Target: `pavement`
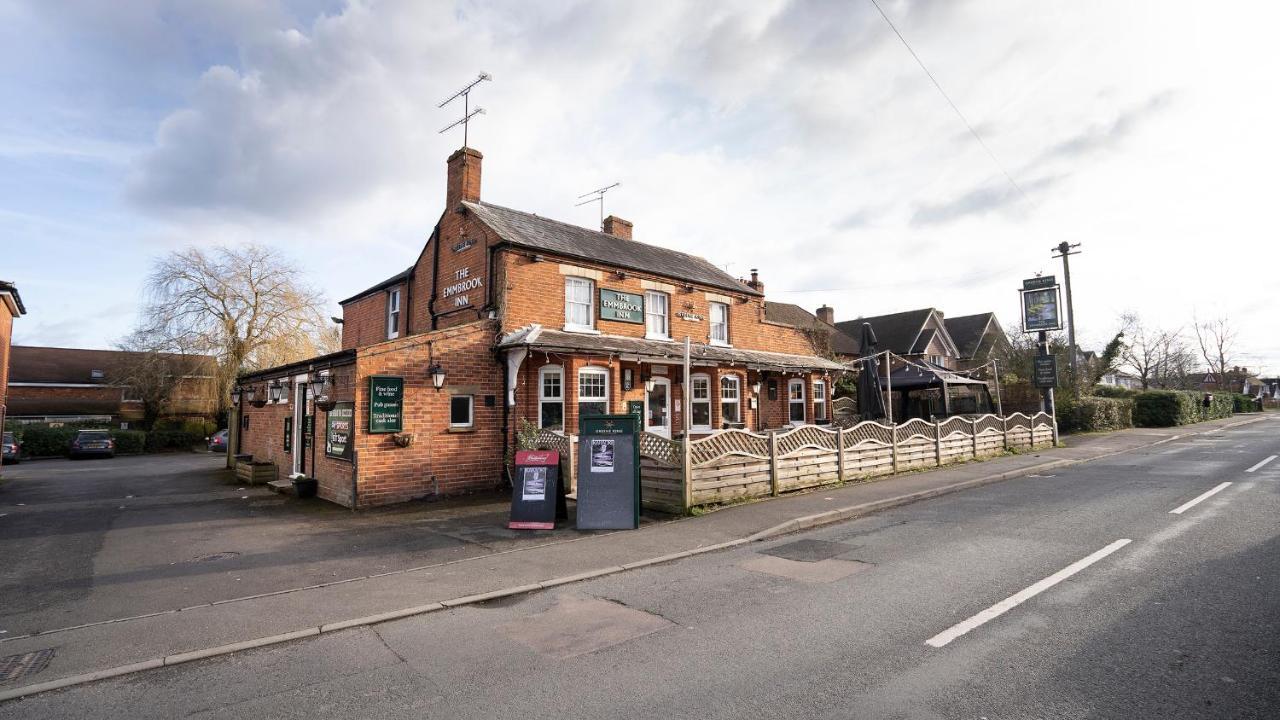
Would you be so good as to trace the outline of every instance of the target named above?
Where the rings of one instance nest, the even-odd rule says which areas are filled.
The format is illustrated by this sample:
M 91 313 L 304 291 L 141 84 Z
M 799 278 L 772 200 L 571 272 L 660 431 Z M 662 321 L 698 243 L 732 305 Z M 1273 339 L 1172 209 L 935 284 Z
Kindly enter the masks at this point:
M 105 504 L 142 499 L 106 497 L 120 488 L 82 488 L 67 498 L 40 484 L 41 472 L 5 473 L 9 482 L 0 492 L 0 550 L 14 558 L 15 542 L 30 542 L 26 570 L 4 571 L 6 611 L 0 618 L 0 656 L 38 654 L 49 663 L 42 670 L 0 684 L 0 699 L 98 677 L 181 663 L 302 637 L 321 636 L 296 645 L 325 644 L 373 621 L 436 622 L 425 615 L 457 617 L 464 606 L 490 608 L 545 588 L 590 586 L 649 568 L 683 567 L 746 551 L 783 533 L 819 527 L 909 503 L 1014 477 L 1025 478 L 1009 486 L 1041 487 L 1043 479 L 1075 463 L 1155 452 L 1154 445 L 1221 437 L 1263 421 L 1275 436 L 1272 417 L 1248 416 L 1164 431 L 1144 429 L 1073 438 L 1063 447 L 730 507 L 701 517 L 651 522 L 635 532 L 522 534 L 504 531 L 504 511 L 492 503 L 359 516 L 328 508 L 298 510 L 307 505 L 209 485 L 219 471 L 213 468 L 182 473 L 193 485 L 170 487 L 172 504 L 159 497 L 119 508 L 136 519 L 106 556 L 122 565 L 113 573 L 58 570 L 60 563 L 93 563 L 109 570 L 98 535 L 64 518 L 93 517 Z M 202 570 L 167 571 L 155 565 L 154 546 L 165 548 L 190 538 L 187 503 L 236 507 L 245 517 L 213 515 L 201 532 L 220 543 L 237 536 L 270 540 L 274 564 L 253 551 L 189 564 Z M 70 581 L 42 600 L 34 583 L 41 557 Z M 820 578 L 866 569 L 838 564 L 803 570 Z M 86 542 L 70 559 L 51 556 L 39 543 L 62 550 Z M 777 560 L 752 558 L 758 572 L 782 571 Z M 252 577 L 254 592 L 239 594 L 233 577 Z M 454 530 L 434 533 L 429 521 L 442 515 Z M 470 542 L 484 526 L 494 530 L 487 543 Z M 128 567 L 128 557 L 145 557 L 152 567 Z M 586 605 L 576 617 L 599 617 L 600 608 Z M 19 506 L 13 500 L 25 491 L 38 501 Z M 253 502 L 278 503 L 254 516 Z M 354 538 L 354 552 L 341 552 L 343 537 Z M 291 544 L 275 525 L 298 531 Z M 24 605 L 17 596 L 25 585 L 34 597 Z M 205 546 L 180 549 L 188 555 L 220 546 Z M 64 474 L 48 484 L 75 486 Z M 401 542 L 417 543 L 410 552 L 397 554 Z M 1054 494 L 1071 493 L 1062 483 L 1053 483 Z M 99 587 L 112 588 L 97 602 L 93 597 Z M 313 566 L 327 563 L 328 581 Z M 559 652 L 576 658 L 573 642 Z M 69 621 L 57 626 L 58 607 Z M 529 643 L 550 642 L 547 638 L 525 637 Z M 285 561 L 293 545 L 297 562 Z M 139 458 L 138 474 L 150 467 Z M 378 537 L 393 546 L 377 547 Z

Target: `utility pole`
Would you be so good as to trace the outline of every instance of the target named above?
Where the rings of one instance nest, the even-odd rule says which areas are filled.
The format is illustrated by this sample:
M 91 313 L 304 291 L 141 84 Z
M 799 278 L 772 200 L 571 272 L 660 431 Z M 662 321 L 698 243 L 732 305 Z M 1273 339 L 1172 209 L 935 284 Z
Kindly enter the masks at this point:
M 1076 340 L 1070 271 L 1068 256 L 1081 253 L 1072 249 L 1080 247 L 1079 243 L 1073 244 L 1063 241 L 1057 246 L 1051 249 L 1059 254 L 1053 258 L 1061 257 L 1063 264 L 1067 309 L 1069 353 L 1072 388 L 1077 387 L 1079 380 L 1077 365 L 1078 349 L 1076 345 Z

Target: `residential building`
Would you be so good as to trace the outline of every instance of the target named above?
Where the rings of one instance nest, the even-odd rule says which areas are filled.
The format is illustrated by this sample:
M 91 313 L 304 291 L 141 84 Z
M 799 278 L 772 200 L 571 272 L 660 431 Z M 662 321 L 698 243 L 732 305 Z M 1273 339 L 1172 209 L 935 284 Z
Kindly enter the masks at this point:
M 14 319 L 27 313 L 15 284 L 7 281 L 0 281 L 0 427 L 3 427 L 9 401 L 9 381 L 11 361 L 11 343 Z
M 1136 390 L 1142 390 L 1142 384 L 1141 378 L 1130 373 L 1119 370 L 1103 374 L 1099 382 L 1100 385 Z
M 993 311 L 966 316 L 948 317 L 944 319 L 945 326 L 958 351 L 957 362 L 957 369 L 971 369 L 979 367 L 989 362 L 993 357 L 1010 350 L 1010 344 L 1001 324 Z
M 321 497 L 350 506 L 364 507 L 494 487 L 503 480 L 504 461 L 522 427 L 558 433 L 574 433 L 582 416 L 603 413 L 638 414 L 645 431 L 663 437 L 700 436 L 732 428 L 762 429 L 831 421 L 831 387 L 844 365 L 817 354 L 808 334 L 795 327 L 768 321 L 763 283 L 755 270 L 748 281 L 733 277 L 703 258 L 634 239 L 632 223 L 611 215 L 598 232 L 481 200 L 482 153 L 465 147 L 448 158 L 444 212 L 413 265 L 343 301 L 343 351 L 328 356 L 242 376 L 238 451 L 276 463 L 282 475 L 315 477 Z M 686 339 L 692 368 L 688 383 L 682 378 Z M 400 406 L 384 412 L 378 396 Z
M 115 424 L 135 423 L 144 417 L 143 402 L 139 392 L 127 382 L 132 368 L 142 354 L 124 351 L 30 346 L 13 346 L 10 373 L 9 413 L 11 418 L 27 422 L 59 422 L 82 420 L 94 420 Z M 182 356 L 162 354 L 178 375 L 168 401 L 161 413 L 164 417 L 185 418 L 210 418 L 216 411 L 216 361 L 210 356 Z
M 877 342 L 876 350 L 880 352 L 888 350 L 900 357 L 910 360 L 927 362 L 942 368 L 951 370 L 960 369 L 961 352 L 949 332 L 943 313 L 934 307 L 871 317 L 861 317 L 853 320 L 834 323 L 835 327 L 851 338 L 860 338 L 862 325 L 867 322 L 872 326 Z
M 1220 380 L 1216 372 L 1211 369 L 1200 373 L 1198 379 L 1198 386 L 1201 391 L 1212 392 L 1216 391 L 1242 393 L 1247 395 L 1256 396 L 1264 390 L 1265 386 L 1263 382 L 1255 373 L 1251 373 L 1247 367 L 1233 366 L 1226 374 L 1225 380 Z

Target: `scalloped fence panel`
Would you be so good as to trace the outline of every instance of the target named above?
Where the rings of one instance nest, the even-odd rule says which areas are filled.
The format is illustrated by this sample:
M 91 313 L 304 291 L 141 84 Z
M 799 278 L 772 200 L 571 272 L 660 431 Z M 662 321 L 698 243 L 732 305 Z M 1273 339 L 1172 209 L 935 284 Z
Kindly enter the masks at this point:
M 827 426 L 808 425 L 765 433 L 729 429 L 688 443 L 689 498 L 692 505 L 730 502 L 837 483 L 864 480 L 904 470 L 936 466 L 998 454 L 1009 448 L 1028 448 L 1051 444 L 1054 439 L 1053 417 L 1043 412 L 1031 416 L 1017 413 L 1007 416 L 954 417 L 935 423 L 915 418 L 895 427 L 873 421 Z M 645 433 L 641 442 L 642 500 L 645 506 L 676 512 L 685 509 L 685 444 Z

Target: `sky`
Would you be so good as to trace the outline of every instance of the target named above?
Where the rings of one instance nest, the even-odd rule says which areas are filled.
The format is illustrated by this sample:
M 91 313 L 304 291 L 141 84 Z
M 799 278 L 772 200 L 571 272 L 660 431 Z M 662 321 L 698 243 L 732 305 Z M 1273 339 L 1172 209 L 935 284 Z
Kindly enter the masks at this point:
M 881 0 L 881 7 L 977 134 L 977 140 L 869 0 L 434 2 L 218 0 L 0 2 L 0 279 L 16 282 L 30 313 L 15 323 L 14 344 L 111 348 L 134 324 L 152 260 L 176 248 L 257 242 L 277 247 L 335 303 L 411 265 L 443 209 L 446 157 L 463 142 L 459 131 L 437 132 L 461 115 L 461 107 L 436 105 L 483 70 L 494 77 L 471 96 L 486 112 L 471 124 L 469 144 L 485 153 L 482 199 L 585 226 L 599 224 L 595 205 L 575 207 L 579 194 L 616 182 L 604 209 L 634 222 L 635 239 L 699 254 L 740 277 L 759 267 L 769 300 L 834 307 L 837 320 L 933 306 L 952 316 L 993 310 L 1006 324 L 1017 321 L 1020 280 L 1041 273 L 1062 275 L 1049 249 L 1063 241 L 1082 245 L 1071 265 L 1079 342 L 1100 349 L 1128 311 L 1159 327 L 1190 329 L 1195 318 L 1229 317 L 1239 329 L 1235 360 L 1252 368 L 1280 372 L 1273 175 L 1280 160 L 1280 98 L 1274 91 L 1273 28 L 1280 24 L 1280 6 L 1270 3 L 960 0 Z

